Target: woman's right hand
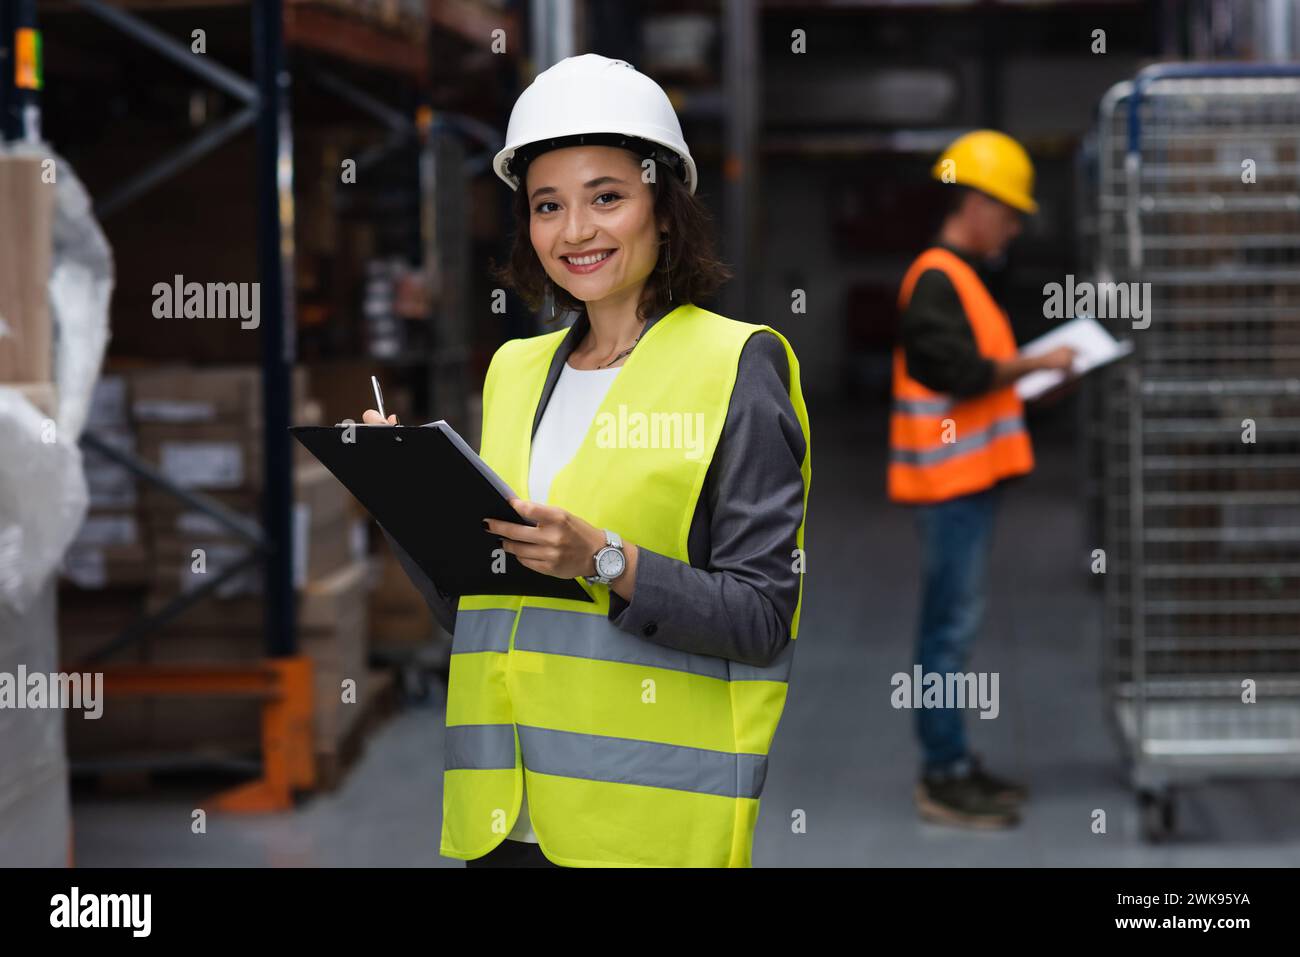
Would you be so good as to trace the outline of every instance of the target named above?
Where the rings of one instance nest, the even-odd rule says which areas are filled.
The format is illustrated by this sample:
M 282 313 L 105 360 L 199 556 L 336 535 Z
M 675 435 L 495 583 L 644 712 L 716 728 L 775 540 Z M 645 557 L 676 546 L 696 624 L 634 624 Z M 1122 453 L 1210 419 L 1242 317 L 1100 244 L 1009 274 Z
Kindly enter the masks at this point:
M 398 421 L 395 414 L 390 414 L 386 423 L 378 411 L 373 409 L 369 409 L 364 412 L 362 420 L 363 424 L 374 425 L 397 425 Z

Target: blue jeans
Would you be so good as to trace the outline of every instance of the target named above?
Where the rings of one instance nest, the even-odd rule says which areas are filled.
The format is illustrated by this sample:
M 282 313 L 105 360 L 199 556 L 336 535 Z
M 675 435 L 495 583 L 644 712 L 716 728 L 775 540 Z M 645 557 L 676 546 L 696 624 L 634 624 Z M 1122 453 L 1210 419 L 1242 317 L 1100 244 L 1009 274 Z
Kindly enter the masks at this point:
M 982 623 L 986 601 L 988 564 L 999 486 L 939 503 L 913 507 L 921 540 L 922 566 L 922 599 L 916 655 L 923 675 L 965 672 L 970 649 Z M 916 723 L 926 773 L 963 773 L 970 767 L 963 717 L 958 708 L 916 708 Z

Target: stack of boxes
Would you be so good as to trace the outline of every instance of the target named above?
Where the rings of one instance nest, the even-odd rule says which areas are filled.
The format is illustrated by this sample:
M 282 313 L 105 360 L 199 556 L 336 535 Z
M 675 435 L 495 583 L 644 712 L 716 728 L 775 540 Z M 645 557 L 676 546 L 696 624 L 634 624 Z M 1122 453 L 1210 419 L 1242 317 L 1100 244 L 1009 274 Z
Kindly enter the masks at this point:
M 263 419 L 259 370 L 252 367 L 197 369 L 171 367 L 138 372 L 132 380 L 132 410 L 137 429 L 141 457 L 175 485 L 211 496 L 257 525 L 260 521 L 260 494 L 263 475 Z M 156 605 L 199 585 L 237 560 L 248 548 L 245 541 L 165 490 L 149 484 L 142 492 L 142 514 L 149 527 L 153 543 L 152 599 Z M 256 567 L 218 590 L 221 599 L 256 594 L 261 576 Z M 300 370 L 293 380 L 293 408 L 301 410 L 306 404 L 306 379 Z
M 366 701 L 368 652 L 366 528 L 364 513 L 338 481 L 294 441 L 293 551 L 298 595 L 299 653 L 312 658 L 316 673 L 315 734 L 318 759 L 332 762 Z M 125 435 L 132 429 L 139 457 L 177 485 L 211 497 L 255 526 L 261 526 L 263 421 L 260 372 L 254 367 L 166 368 L 139 370 L 129 376 Z M 137 702 L 122 701 L 107 709 L 90 736 L 72 742 L 74 757 L 141 751 L 210 754 L 256 753 L 260 745 L 260 705 L 253 701 L 225 698 L 158 698 Z M 139 508 L 116 516 L 137 520 L 144 555 L 142 612 L 154 612 L 246 556 L 251 546 L 207 514 L 145 481 L 134 492 Z M 242 663 L 263 658 L 266 650 L 261 564 L 257 562 L 113 661 L 158 664 Z M 321 424 L 320 405 L 308 399 L 305 370 L 297 369 L 292 384 L 296 424 Z M 92 427 L 101 436 L 122 425 L 115 414 Z M 73 634 L 67 646 L 83 651 L 92 645 Z M 69 557 L 69 568 L 90 563 L 83 555 Z M 66 620 L 80 627 L 85 622 L 73 609 Z M 103 473 L 91 485 L 112 486 Z M 110 636 L 96 628 L 96 645 Z M 106 396 L 124 394 L 103 386 Z
M 140 586 L 148 583 L 150 569 L 145 539 L 138 513 L 138 483 L 134 474 L 124 466 L 87 448 L 82 459 L 88 488 L 89 508 L 85 522 L 65 555 L 62 572 L 65 579 L 80 588 L 94 590 Z M 115 448 L 131 453 L 136 451 L 136 435 L 129 416 L 128 379 L 120 375 L 107 375 L 99 380 L 94 391 L 85 429 Z

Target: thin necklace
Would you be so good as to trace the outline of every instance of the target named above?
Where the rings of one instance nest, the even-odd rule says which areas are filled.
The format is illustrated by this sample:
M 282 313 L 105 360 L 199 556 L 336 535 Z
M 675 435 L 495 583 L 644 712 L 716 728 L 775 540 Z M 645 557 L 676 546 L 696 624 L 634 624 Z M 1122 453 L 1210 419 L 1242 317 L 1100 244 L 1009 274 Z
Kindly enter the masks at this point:
M 637 337 L 629 348 L 620 353 L 603 365 L 598 365 L 596 369 L 602 369 L 607 367 L 618 361 L 629 354 L 633 350 L 645 331 L 643 326 L 642 332 Z

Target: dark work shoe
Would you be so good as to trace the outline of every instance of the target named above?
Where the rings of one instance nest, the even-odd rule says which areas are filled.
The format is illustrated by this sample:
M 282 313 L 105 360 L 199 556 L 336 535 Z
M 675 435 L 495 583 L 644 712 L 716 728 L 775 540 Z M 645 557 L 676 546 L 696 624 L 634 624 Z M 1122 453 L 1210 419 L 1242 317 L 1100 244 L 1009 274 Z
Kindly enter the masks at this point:
M 995 800 L 972 773 L 964 776 L 937 777 L 929 775 L 923 776 L 915 789 L 915 799 L 920 816 L 929 822 L 979 829 L 997 829 L 1015 826 L 1020 820 L 1016 810 Z
M 1027 800 L 1027 789 L 1019 783 L 993 775 L 983 768 L 980 759 L 976 756 L 972 756 L 971 760 L 972 768 L 971 773 L 977 783 L 997 802 L 1005 806 L 1015 806 Z

